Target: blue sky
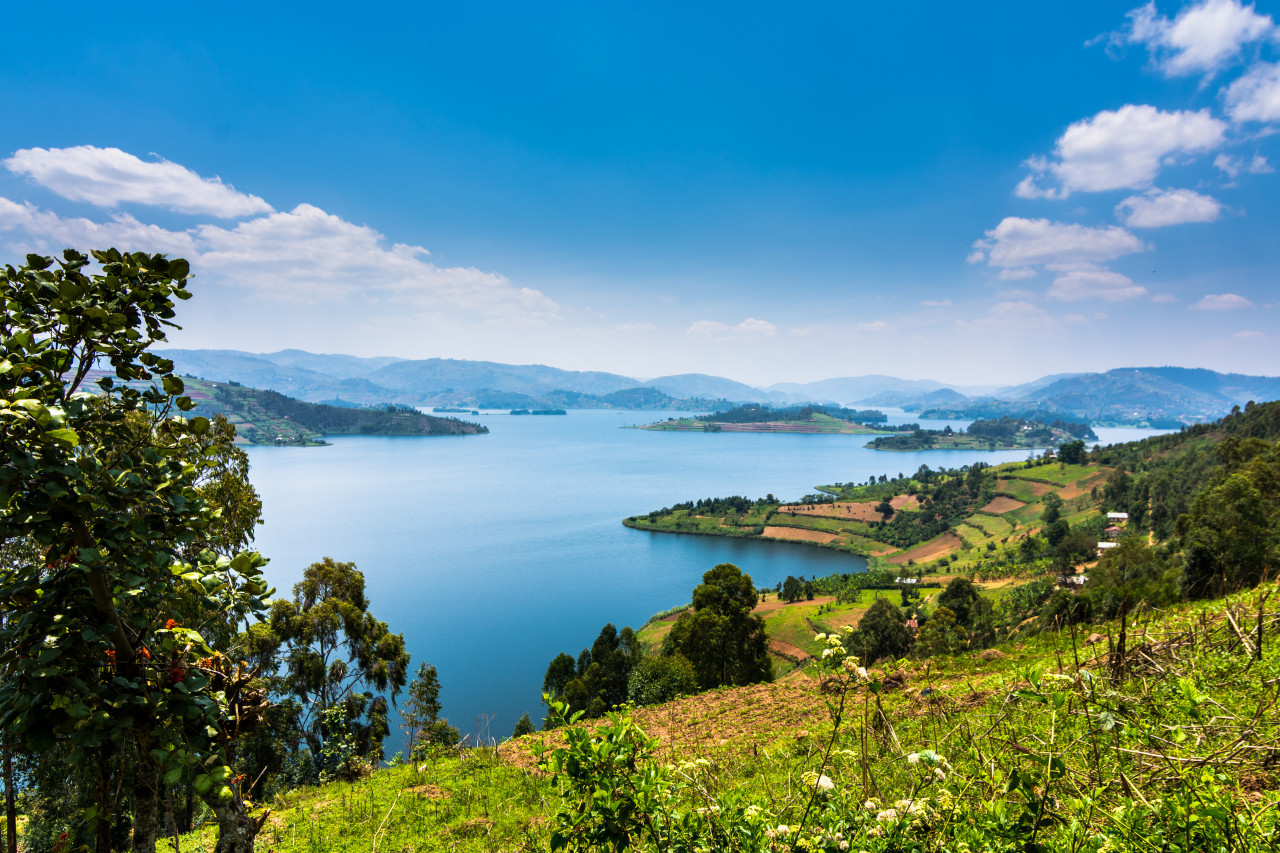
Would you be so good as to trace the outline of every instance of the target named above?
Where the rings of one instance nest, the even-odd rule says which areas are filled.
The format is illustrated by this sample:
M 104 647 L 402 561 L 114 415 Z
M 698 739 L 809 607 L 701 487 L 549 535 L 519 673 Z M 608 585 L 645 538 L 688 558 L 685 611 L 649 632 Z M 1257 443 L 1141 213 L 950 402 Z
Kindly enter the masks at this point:
M 1280 32 L 1277 3 L 1204 0 L 1195 3 L 771 4 L 414 4 L 401 7 L 133 4 L 128 15 L 103 16 L 100 4 L 25 4 L 6 15 L 29 48 L 0 72 L 0 248 L 9 263 L 29 252 L 112 245 L 188 256 L 198 277 L 174 345 L 479 359 L 614 371 L 637 377 L 704 371 L 756 384 L 878 373 L 972 384 L 1022 381 L 1057 372 L 1168 364 L 1280 375 Z

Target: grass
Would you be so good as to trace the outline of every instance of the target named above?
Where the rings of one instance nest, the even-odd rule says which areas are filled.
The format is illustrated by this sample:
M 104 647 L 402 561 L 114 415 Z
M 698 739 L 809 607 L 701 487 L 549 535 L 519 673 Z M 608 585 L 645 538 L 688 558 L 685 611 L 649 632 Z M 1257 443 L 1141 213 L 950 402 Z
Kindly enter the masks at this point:
M 1097 466 L 1078 465 L 1050 464 L 1038 466 L 1028 469 L 1004 472 L 1005 477 L 1049 484 L 1059 486 L 1066 485 L 1096 474 L 1098 470 Z
M 776 824 L 798 825 L 809 811 L 802 773 L 820 770 L 835 783 L 835 793 L 808 816 L 851 839 L 851 849 L 1026 850 L 1029 843 L 1053 850 L 1272 850 L 1280 787 L 1280 587 L 1273 585 L 1224 600 L 1134 613 L 1125 625 L 1127 651 L 1118 652 L 1119 624 L 1010 638 L 986 659 L 972 653 L 893 664 L 876 694 L 864 687 L 849 693 L 842 725 L 834 730 L 818 682 L 799 671 L 774 684 L 725 689 L 631 712 L 640 728 L 659 739 L 657 753 L 636 768 L 671 780 L 671 804 L 695 820 L 731 820 L 740 810 L 696 811 L 734 801 L 754 804 Z M 414 767 L 384 769 L 363 780 L 295 791 L 277 799 L 258 848 L 276 853 L 546 850 L 559 812 L 566 804 L 554 779 L 532 771 L 531 742 L 563 743 L 560 733 L 534 735 L 494 750 L 447 751 Z M 811 603 L 784 608 L 776 623 L 797 637 L 825 616 Z M 884 816 L 898 799 L 920 804 L 920 820 Z M 928 749 L 947 760 L 939 780 L 916 759 Z M 183 838 L 182 851 L 212 851 L 208 831 Z M 1093 629 L 1114 638 L 1091 646 L 1084 639 Z M 874 799 L 879 813 L 861 807 Z

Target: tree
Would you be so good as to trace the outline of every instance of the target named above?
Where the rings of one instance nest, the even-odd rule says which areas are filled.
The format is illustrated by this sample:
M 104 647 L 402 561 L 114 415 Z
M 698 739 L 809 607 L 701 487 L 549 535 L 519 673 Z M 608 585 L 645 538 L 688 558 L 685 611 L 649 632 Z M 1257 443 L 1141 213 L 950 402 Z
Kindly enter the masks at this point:
M 513 730 L 512 738 L 521 737 L 527 735 L 532 734 L 536 731 L 530 716 L 526 711 L 518 720 Z
M 698 687 L 697 677 L 690 662 L 680 654 L 643 658 L 632 671 L 628 686 L 628 700 L 635 705 L 651 705 L 669 701 L 683 695 L 690 695 L 696 692 Z
M 884 657 L 902 657 L 911 646 L 912 635 L 905 625 L 906 620 L 901 611 L 887 599 L 878 597 L 859 621 L 857 629 L 846 646 L 852 651 L 859 652 L 865 664 L 869 665 Z
M 257 719 L 260 703 L 209 640 L 222 626 L 256 618 L 264 606 L 263 558 L 246 552 L 229 559 L 200 546 L 217 537 L 217 516 L 197 486 L 213 465 L 206 455 L 210 421 L 179 416 L 194 407 L 169 361 L 147 351 L 173 324 L 175 301 L 189 298 L 187 262 L 110 250 L 92 253 L 103 272 L 86 275 L 89 257 L 68 249 L 60 261 L 28 254 L 26 266 L 4 268 L 0 347 L 0 540 L 26 539 L 37 556 L 0 567 L 0 649 L 0 721 L 7 744 L 20 743 L 39 756 L 65 744 L 70 765 L 92 767 L 94 842 L 100 852 L 110 848 L 118 768 L 129 766 L 133 851 L 154 851 L 160 788 L 192 770 L 195 785 L 219 811 L 219 851 L 244 850 L 256 831 L 231 780 L 229 745 Z
M 401 713 L 402 727 L 406 732 L 410 759 L 417 759 L 430 745 L 454 745 L 460 740 L 460 732 L 445 720 L 440 720 L 439 716 L 442 706 L 439 700 L 440 686 L 436 668 L 423 662 L 419 667 L 416 677 L 409 684 L 405 703 Z
M 772 680 L 772 670 L 764 621 L 760 616 L 751 612 L 757 601 L 752 579 L 733 564 L 723 562 L 703 575 L 703 583 L 693 590 L 693 609 L 681 615 L 666 638 L 663 648 L 663 655 L 683 655 L 693 665 L 700 687 L 706 689 L 726 685 L 740 685 Z
M 967 635 L 963 628 L 957 624 L 955 614 L 945 606 L 937 609 L 920 629 L 916 639 L 916 650 L 925 657 L 954 654 L 965 649 L 967 645 Z
M 969 579 L 961 577 L 954 577 L 936 600 L 938 605 L 949 609 L 954 615 L 956 623 L 963 627 L 969 627 L 971 623 L 971 611 L 980 597 L 978 589 Z
M 1059 461 L 1065 464 L 1074 464 L 1078 465 L 1085 464 L 1086 460 L 1086 455 L 1085 442 L 1082 440 L 1074 440 L 1062 444 L 1058 449 L 1057 454 Z
M 327 557 L 304 570 L 302 581 L 294 586 L 292 599 L 272 600 L 269 622 L 253 626 L 248 637 L 258 657 L 278 661 L 282 670 L 270 679 L 276 694 L 296 699 L 301 707 L 301 731 L 314 761 L 320 759 L 327 738 L 340 735 L 353 738 L 355 753 L 370 760 L 382 758 L 382 743 L 388 732 L 388 706 L 406 685 L 409 660 L 402 635 L 394 634 L 371 614 L 363 575 L 354 564 Z M 326 721 L 325 712 L 342 708 L 341 731 L 331 731 L 336 717 Z
M 781 598 L 788 603 L 792 603 L 799 600 L 803 595 L 803 584 L 795 577 L 788 575 L 782 586 L 780 593 Z

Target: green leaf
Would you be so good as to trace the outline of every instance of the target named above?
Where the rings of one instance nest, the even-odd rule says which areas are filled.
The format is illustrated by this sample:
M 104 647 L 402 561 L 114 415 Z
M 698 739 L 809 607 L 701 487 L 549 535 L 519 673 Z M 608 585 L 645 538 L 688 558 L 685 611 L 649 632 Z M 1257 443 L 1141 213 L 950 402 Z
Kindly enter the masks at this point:
M 79 445 L 79 437 L 74 430 L 64 428 L 48 431 L 45 435 L 58 442 L 69 446 L 74 447 Z
M 190 419 L 189 426 L 192 432 L 197 435 L 203 435 L 207 433 L 211 424 L 208 419 L 202 416 L 198 416 Z
M 162 378 L 163 389 L 165 393 L 172 396 L 176 396 L 182 393 L 184 389 L 184 385 L 181 379 L 175 376 L 167 375 Z
M 207 774 L 199 774 L 194 780 L 193 785 L 198 793 L 203 796 L 211 789 L 213 782 L 212 778 Z

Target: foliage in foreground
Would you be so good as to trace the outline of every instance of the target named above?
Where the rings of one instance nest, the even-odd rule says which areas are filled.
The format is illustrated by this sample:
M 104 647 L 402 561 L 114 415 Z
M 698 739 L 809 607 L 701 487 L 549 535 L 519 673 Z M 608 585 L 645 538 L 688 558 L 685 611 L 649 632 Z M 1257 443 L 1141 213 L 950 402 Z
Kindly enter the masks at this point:
M 829 650 L 822 679 L 722 690 L 651 708 L 624 710 L 588 727 L 580 722 L 489 750 L 438 750 L 425 759 L 359 780 L 282 794 L 260 840 L 277 853 L 588 849 L 687 850 L 792 851 L 1269 850 L 1277 845 L 1280 652 L 1276 651 L 1280 590 L 1273 584 L 1228 600 L 1185 606 L 1171 613 L 1134 613 L 1125 627 L 1127 651 L 1119 655 L 1121 625 L 1108 625 L 1113 641 L 1090 645 L 1069 631 L 1045 633 L 1004 651 L 863 672 L 843 654 L 843 634 L 820 640 Z M 795 709 L 759 715 L 765 693 L 791 696 Z M 535 743 L 546 743 L 543 775 L 525 757 Z M 182 850 L 209 850 L 187 837 Z

